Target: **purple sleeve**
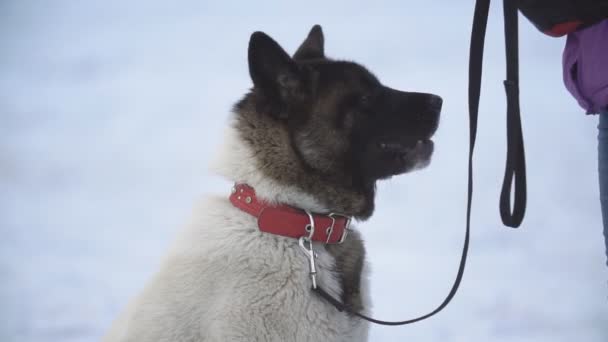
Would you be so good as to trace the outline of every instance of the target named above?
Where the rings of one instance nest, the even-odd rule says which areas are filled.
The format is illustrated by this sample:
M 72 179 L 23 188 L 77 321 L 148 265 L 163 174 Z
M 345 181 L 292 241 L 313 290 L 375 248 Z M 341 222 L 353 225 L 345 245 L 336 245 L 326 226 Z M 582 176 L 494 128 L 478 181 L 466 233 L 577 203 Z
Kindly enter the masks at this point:
M 579 103 L 589 114 L 596 113 L 608 109 L 608 19 L 582 30 L 569 34 L 567 40 L 563 56 L 563 64 L 564 82 L 566 87 Z

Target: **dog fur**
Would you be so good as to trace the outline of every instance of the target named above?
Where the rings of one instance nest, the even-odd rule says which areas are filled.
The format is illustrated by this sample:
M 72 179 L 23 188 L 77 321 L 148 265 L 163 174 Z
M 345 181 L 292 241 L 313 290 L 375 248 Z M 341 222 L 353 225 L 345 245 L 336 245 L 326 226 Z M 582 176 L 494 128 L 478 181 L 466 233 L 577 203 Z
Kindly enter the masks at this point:
M 372 74 L 356 63 L 329 60 L 324 53 L 324 39 L 320 26 L 315 26 L 292 58 L 271 38 L 260 32 L 252 34 L 249 47 L 249 65 L 254 87 L 235 107 L 233 120 L 226 133 L 226 139 L 214 169 L 231 181 L 250 184 L 259 198 L 271 203 L 281 203 L 318 213 L 338 212 L 363 220 L 374 212 L 375 181 L 426 166 L 434 148 L 429 139 L 437 127 L 441 101 L 432 94 L 404 93 L 382 86 Z M 308 263 L 295 239 L 259 232 L 255 218 L 232 206 L 225 196 L 208 198 L 194 211 L 194 218 L 173 246 L 157 274 L 117 320 L 105 338 L 106 342 L 167 341 L 367 341 L 368 323 L 337 309 L 311 292 Z M 353 310 L 369 313 L 370 303 L 367 293 L 367 270 L 363 243 L 357 231 L 353 230 L 341 245 L 313 244 L 317 254 L 318 284 Z M 388 113 L 381 117 L 363 116 L 363 112 Z

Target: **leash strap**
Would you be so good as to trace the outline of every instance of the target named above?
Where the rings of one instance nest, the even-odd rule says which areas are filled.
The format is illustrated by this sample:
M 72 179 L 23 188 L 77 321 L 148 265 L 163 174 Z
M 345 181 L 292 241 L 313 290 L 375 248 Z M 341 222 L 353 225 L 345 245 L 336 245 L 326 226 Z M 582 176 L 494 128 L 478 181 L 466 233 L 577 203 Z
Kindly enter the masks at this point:
M 375 324 L 394 326 L 410 324 L 426 319 L 440 312 L 448 305 L 455 295 L 459 287 L 463 277 L 465 269 L 469 246 L 470 234 L 470 224 L 473 190 L 473 155 L 477 131 L 478 111 L 481 85 L 482 67 L 484 44 L 490 0 L 477 0 L 475 8 L 470 49 L 469 74 L 469 95 L 470 139 L 468 169 L 468 193 L 466 219 L 466 229 L 463 249 L 457 276 L 449 293 L 442 303 L 433 311 L 425 315 L 416 318 L 403 321 L 384 321 L 375 319 L 351 310 L 338 300 L 333 297 L 321 288 L 317 286 L 313 291 L 332 304 L 340 311 L 344 311 Z
M 519 77 L 518 48 L 518 8 L 516 0 L 503 0 L 507 70 L 506 79 L 504 83 L 507 101 L 507 155 L 504 178 L 500 198 L 500 212 L 503 223 L 512 228 L 518 228 L 521 224 L 525 214 L 527 197 L 526 184 L 526 178 L 525 155 L 521 123 L 519 99 Z M 513 201 L 513 208 L 510 207 Z M 512 202 L 512 193 L 514 197 Z

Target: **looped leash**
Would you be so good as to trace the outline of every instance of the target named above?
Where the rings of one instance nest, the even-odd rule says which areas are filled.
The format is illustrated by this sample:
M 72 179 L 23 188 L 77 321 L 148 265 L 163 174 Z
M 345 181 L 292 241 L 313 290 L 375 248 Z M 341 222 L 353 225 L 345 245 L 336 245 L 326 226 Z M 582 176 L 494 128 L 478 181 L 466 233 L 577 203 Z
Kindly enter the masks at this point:
M 500 212 L 503 223 L 507 226 L 517 229 L 522 223 L 525 213 L 527 197 L 526 188 L 526 178 L 525 155 L 521 123 L 519 99 L 519 77 L 518 48 L 518 13 L 517 0 L 503 0 L 507 70 L 507 78 L 504 82 L 507 100 L 507 155 L 504 178 L 500 198 Z M 511 208 L 511 194 L 514 194 L 513 208 Z

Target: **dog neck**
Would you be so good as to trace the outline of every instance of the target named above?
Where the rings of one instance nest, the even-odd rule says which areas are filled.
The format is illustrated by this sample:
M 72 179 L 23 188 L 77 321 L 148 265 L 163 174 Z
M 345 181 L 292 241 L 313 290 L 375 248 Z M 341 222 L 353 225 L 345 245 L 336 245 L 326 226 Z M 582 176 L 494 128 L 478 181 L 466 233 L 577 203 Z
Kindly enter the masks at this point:
M 213 166 L 214 170 L 231 181 L 248 184 L 254 188 L 261 199 L 276 204 L 285 204 L 318 213 L 335 212 L 364 219 L 370 216 L 373 209 L 374 193 L 362 193 L 340 185 L 333 184 L 312 172 L 303 165 L 294 151 L 287 132 L 264 116 L 256 113 L 240 112 L 227 130 L 225 141 Z
M 241 136 L 236 127 L 236 122 L 226 130 L 224 143 L 219 150 L 219 153 L 212 165 L 213 170 L 233 182 L 247 184 L 254 188 L 258 197 L 262 200 L 271 204 L 284 204 L 299 208 L 313 212 L 330 212 L 328 206 L 319 199 L 312 195 L 293 185 L 288 185 L 267 176 L 263 169 L 259 167 L 260 164 L 253 149 L 245 141 Z

